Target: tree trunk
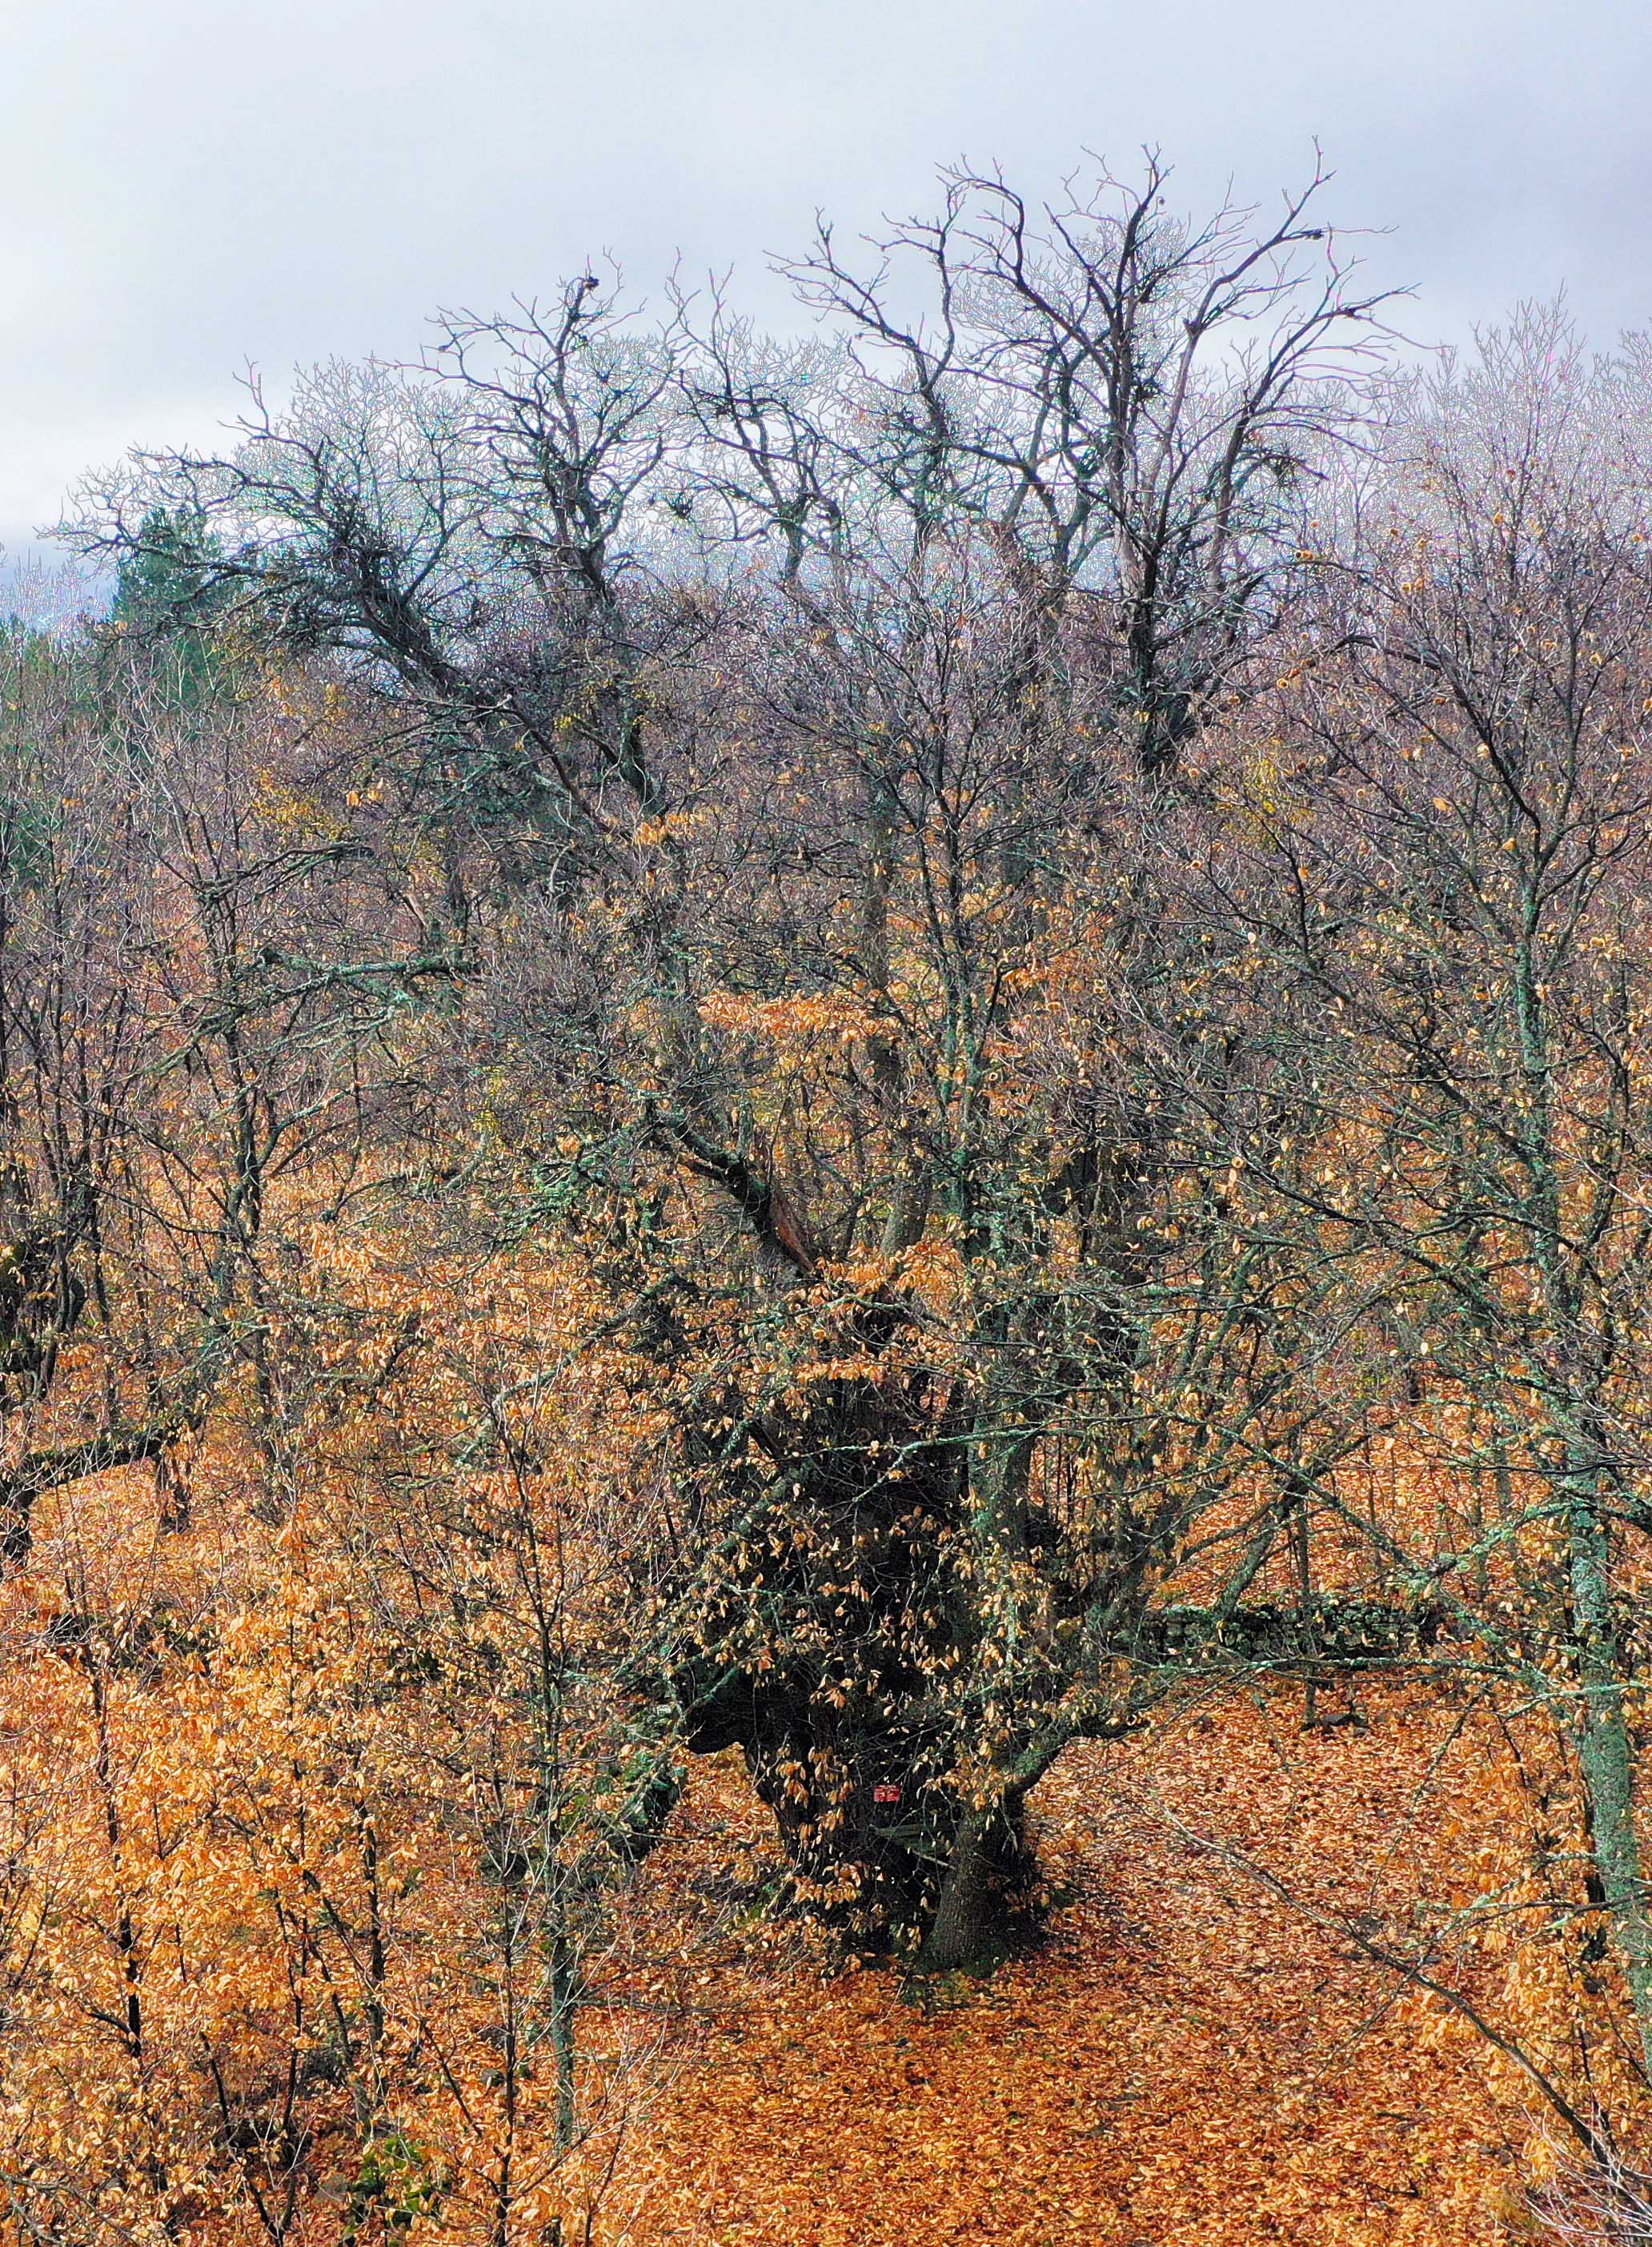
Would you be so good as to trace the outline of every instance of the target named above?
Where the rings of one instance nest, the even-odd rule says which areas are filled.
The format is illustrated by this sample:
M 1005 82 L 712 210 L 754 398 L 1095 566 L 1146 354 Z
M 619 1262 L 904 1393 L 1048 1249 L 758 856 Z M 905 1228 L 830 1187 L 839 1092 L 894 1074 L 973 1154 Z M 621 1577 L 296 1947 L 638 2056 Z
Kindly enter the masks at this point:
M 918 1962 L 927 1971 L 947 1971 L 988 1966 L 1000 1961 L 1025 1926 L 1032 1862 L 1017 1814 L 998 1805 L 986 1811 L 969 1810 L 954 1836 L 949 1865 Z
M 1596 1489 L 1572 1491 L 1570 1578 L 1579 1660 L 1580 1703 L 1573 1730 L 1588 1800 L 1593 1851 L 1614 1941 L 1623 1965 L 1645 2064 L 1652 2075 L 1652 1923 L 1648 1913 L 1648 1888 L 1636 1827 L 1635 1752 L 1626 1712 L 1622 1665 L 1613 1609 L 1610 1561 Z

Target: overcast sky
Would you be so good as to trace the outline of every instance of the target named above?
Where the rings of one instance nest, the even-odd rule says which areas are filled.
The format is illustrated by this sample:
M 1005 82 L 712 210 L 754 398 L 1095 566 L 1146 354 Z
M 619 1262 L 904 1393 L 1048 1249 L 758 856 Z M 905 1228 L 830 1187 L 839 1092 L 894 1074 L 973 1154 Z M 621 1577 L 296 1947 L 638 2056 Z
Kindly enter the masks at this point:
M 235 372 L 251 359 L 276 383 L 294 364 L 336 354 L 413 354 L 434 305 L 488 306 L 545 288 L 604 248 L 645 287 L 681 257 L 691 270 L 729 264 L 755 309 L 774 308 L 764 253 L 800 245 L 817 204 L 850 232 L 925 202 L 935 165 L 962 154 L 1047 189 L 1087 147 L 1125 167 L 1144 141 L 1162 145 L 1192 207 L 1234 181 L 1257 198 L 1304 175 L 1316 135 L 1337 175 L 1331 208 L 1341 223 L 1389 230 L 1368 252 L 1379 278 L 1417 283 L 1414 331 L 1450 336 L 1562 283 L 1601 338 L 1652 320 L 1652 7 L 1635 0 L 0 0 L 0 137 L 7 208 L 0 346 L 0 540 L 21 548 L 80 469 L 140 442 L 208 436 L 235 406 Z

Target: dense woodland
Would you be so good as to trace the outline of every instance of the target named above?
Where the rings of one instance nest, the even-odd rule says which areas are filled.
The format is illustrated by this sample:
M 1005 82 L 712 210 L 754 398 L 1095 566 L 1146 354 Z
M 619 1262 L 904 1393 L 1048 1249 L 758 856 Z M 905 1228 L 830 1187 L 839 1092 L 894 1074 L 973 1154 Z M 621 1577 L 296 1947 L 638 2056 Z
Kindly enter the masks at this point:
M 319 367 L 208 453 L 140 454 L 86 485 L 61 534 L 113 592 L 71 630 L 0 637 L 0 2236 L 9 2247 L 675 2242 L 1619 2242 L 1652 2239 L 1652 345 L 1597 354 L 1556 310 L 1528 309 L 1456 358 L 1407 347 L 1306 194 L 1190 222 L 1153 164 L 1032 208 L 998 175 L 943 174 L 935 215 L 848 248 L 826 227 L 791 265 L 796 318 L 766 334 L 715 284 L 644 303 L 599 270 L 495 316 L 443 314 L 422 362 Z

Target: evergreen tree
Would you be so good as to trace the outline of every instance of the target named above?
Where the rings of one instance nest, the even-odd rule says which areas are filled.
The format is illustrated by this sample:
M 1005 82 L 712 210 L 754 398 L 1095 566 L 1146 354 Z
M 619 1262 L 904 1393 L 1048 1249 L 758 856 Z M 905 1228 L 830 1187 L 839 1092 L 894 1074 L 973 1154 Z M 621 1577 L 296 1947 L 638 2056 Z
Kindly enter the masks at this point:
M 215 565 L 221 552 L 219 543 L 188 509 L 156 507 L 145 518 L 139 537 L 121 560 L 110 620 L 128 650 L 143 662 L 151 686 L 162 686 L 168 700 L 189 709 L 209 699 L 222 673 L 222 650 L 216 627 L 229 602 L 230 588 Z

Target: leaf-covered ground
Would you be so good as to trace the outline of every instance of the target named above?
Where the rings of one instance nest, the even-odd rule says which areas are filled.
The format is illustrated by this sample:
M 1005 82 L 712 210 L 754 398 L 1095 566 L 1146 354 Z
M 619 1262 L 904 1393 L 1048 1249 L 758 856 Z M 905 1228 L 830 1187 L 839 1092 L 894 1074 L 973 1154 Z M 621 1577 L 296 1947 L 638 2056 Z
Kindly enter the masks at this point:
M 917 1989 L 881 1970 L 830 1974 L 738 1916 L 718 1941 L 687 1950 L 654 1986 L 686 2001 L 689 2026 L 670 2044 L 667 2081 L 638 2125 L 618 2181 L 638 2247 L 920 2247 L 920 2242 L 989 2241 L 1024 2247 L 1341 2247 L 1350 2242 L 1454 2247 L 1498 2239 L 1521 2117 L 1494 2100 L 1484 2044 L 1351 1949 L 1348 1924 L 1384 1943 L 1408 1936 L 1448 1907 L 1454 1853 L 1471 1845 L 1478 1747 L 1459 1711 L 1403 1690 L 1362 1692 L 1366 1725 L 1304 1734 L 1294 1699 L 1231 1695 L 1150 1739 L 1072 1753 L 1041 1792 L 1043 1849 L 1058 1896 L 1048 1946 L 985 1983 Z M 754 1854 L 762 1843 L 734 1769 L 701 1766 L 673 1852 L 678 1882 L 702 1900 L 715 1886 L 707 1841 L 747 1827 Z M 1259 1864 L 1289 1887 L 1289 1902 L 1254 1876 Z

